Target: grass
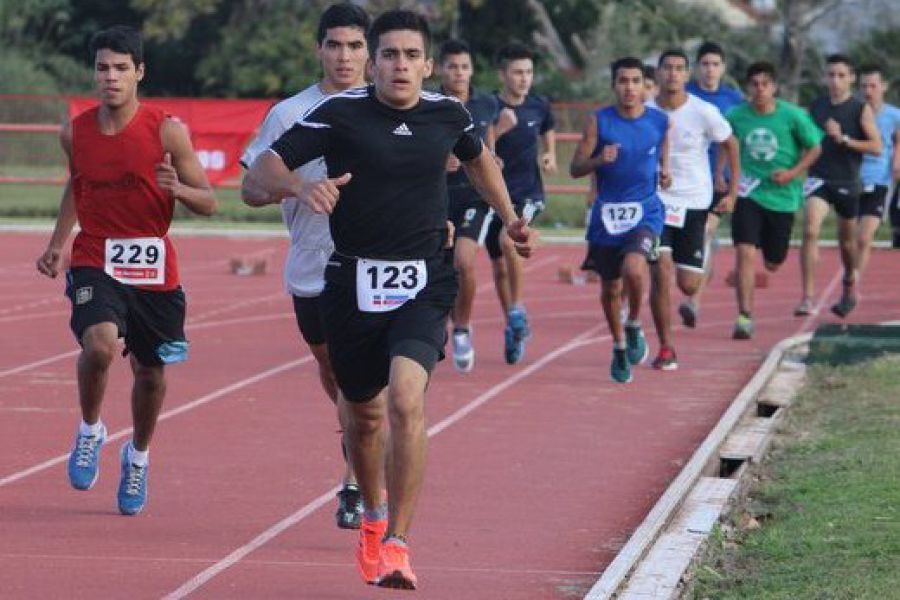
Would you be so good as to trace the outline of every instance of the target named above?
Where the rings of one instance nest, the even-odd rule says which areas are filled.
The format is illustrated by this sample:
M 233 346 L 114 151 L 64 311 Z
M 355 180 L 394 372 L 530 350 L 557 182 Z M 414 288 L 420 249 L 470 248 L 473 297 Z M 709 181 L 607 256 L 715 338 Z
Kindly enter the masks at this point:
M 693 587 L 687 597 L 726 599 L 875 599 L 900 598 L 900 433 L 900 355 L 894 355 L 852 367 L 811 367 L 810 381 L 791 410 L 775 449 L 761 468 L 760 479 L 737 514 L 710 539 L 708 557 L 695 569 Z

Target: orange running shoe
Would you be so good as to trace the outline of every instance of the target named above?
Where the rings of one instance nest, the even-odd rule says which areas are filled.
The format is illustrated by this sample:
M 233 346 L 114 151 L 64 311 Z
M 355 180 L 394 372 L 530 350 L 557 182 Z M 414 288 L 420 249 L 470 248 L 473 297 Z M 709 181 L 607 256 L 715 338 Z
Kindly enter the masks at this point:
M 364 581 L 369 584 L 375 584 L 378 577 L 379 558 L 381 554 L 382 540 L 386 532 L 388 523 L 387 519 L 375 521 L 370 521 L 363 516 L 359 532 L 358 545 L 356 549 L 356 560 L 359 572 Z
M 417 585 L 417 579 L 410 566 L 408 546 L 390 539 L 382 545 L 380 558 L 378 566 L 378 575 L 376 584 L 380 587 L 398 589 L 415 590 Z

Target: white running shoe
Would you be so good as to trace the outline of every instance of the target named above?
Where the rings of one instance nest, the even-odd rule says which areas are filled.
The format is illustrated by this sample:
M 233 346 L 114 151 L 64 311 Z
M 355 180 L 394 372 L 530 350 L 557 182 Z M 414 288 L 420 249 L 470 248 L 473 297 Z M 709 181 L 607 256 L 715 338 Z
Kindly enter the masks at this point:
M 471 342 L 471 336 L 468 330 L 455 330 L 452 336 L 452 342 L 454 365 L 457 370 L 462 373 L 470 372 L 474 366 L 474 349 Z

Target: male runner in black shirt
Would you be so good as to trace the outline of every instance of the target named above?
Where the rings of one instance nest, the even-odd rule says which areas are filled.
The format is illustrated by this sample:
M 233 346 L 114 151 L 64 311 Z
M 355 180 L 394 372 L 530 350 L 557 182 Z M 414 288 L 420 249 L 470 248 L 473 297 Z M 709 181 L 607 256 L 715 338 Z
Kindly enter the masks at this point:
M 504 223 L 519 255 L 531 254 L 532 233 L 524 219 L 516 218 L 498 166 L 475 134 L 471 118 L 458 100 L 422 91 L 422 80 L 432 72 L 428 22 L 410 10 L 385 12 L 373 24 L 369 36 L 374 85 L 332 95 L 313 108 L 254 163 L 244 181 L 243 195 L 250 198 L 300 197 L 317 211 L 328 213 L 335 251 L 326 269 L 323 302 L 326 338 L 337 382 L 350 406 L 349 450 L 364 498 L 365 509 L 356 558 L 363 580 L 385 587 L 414 589 L 417 581 L 409 565 L 407 537 L 424 470 L 426 447 L 424 394 L 432 368 L 443 355 L 447 317 L 458 288 L 450 254 L 444 250 L 447 209 L 445 169 L 450 151 L 462 161 L 467 175 Z M 290 170 L 318 156 L 325 157 L 329 179 L 304 182 Z M 385 418 L 390 418 L 389 460 L 385 468 Z M 383 495 L 386 470 L 388 503 Z M 387 386 L 387 399 L 378 393 Z
M 828 93 L 815 101 L 809 109 L 817 125 L 827 134 L 822 143 L 822 155 L 809 171 L 810 180 L 806 191 L 811 194 L 807 199 L 804 214 L 804 231 L 800 256 L 801 268 L 802 300 L 793 313 L 798 317 L 812 314 L 815 270 L 818 260 L 818 239 L 822 223 L 832 205 L 837 215 L 837 228 L 844 270 L 842 295 L 839 301 L 831 307 L 832 312 L 843 318 L 856 306 L 857 235 L 856 231 L 859 201 L 862 191 L 860 170 L 863 154 L 880 155 L 882 144 L 871 107 L 853 96 L 853 86 L 856 76 L 850 59 L 842 55 L 828 56 L 826 74 Z

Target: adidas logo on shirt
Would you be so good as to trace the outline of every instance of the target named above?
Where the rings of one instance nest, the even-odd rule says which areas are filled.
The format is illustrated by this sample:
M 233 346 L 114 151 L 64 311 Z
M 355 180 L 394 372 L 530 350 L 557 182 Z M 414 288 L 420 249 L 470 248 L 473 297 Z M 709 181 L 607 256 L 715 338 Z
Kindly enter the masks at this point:
M 412 132 L 409 128 L 405 123 L 401 123 L 398 127 L 394 129 L 392 133 L 395 135 L 406 136 L 413 136 Z

